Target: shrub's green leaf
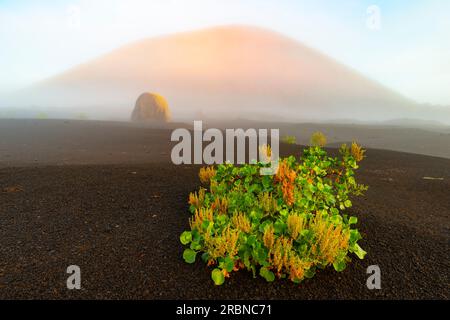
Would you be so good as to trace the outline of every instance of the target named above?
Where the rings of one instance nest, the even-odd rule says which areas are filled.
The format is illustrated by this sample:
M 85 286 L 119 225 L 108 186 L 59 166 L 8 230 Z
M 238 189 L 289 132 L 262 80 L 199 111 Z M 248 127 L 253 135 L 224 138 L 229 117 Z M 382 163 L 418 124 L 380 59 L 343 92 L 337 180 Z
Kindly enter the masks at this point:
M 250 268 L 252 272 L 253 276 L 253 278 L 256 278 L 257 276 L 256 272 L 256 268 L 255 265 L 252 264 Z
M 288 210 L 284 209 L 280 211 L 280 215 L 283 217 L 287 217 L 289 213 Z
M 350 208 L 352 206 L 352 202 L 350 200 L 346 200 L 344 203 L 344 204 L 346 208 Z
M 309 239 L 312 237 L 312 231 L 308 229 L 303 229 L 305 230 L 302 230 L 300 234 L 301 234 L 301 236 L 308 240 Z
M 215 284 L 216 285 L 218 286 L 223 284 L 225 280 L 224 273 L 223 275 L 223 271 L 217 268 L 213 270 L 211 274 L 211 277 Z
M 216 221 L 221 225 L 226 224 L 228 222 L 228 218 L 227 215 L 223 214 L 218 216 Z
M 183 245 L 186 245 L 192 241 L 192 233 L 189 231 L 184 231 L 180 236 L 180 240 Z
M 309 279 L 314 277 L 315 273 L 315 268 L 311 267 L 310 269 L 306 270 L 304 276 Z
M 339 214 L 339 210 L 338 209 L 333 207 L 333 208 L 330 209 L 330 211 L 332 215 L 336 215 Z
M 271 176 L 267 175 L 262 177 L 262 183 L 265 191 L 271 190 L 273 188 L 272 185 L 272 181 Z
M 206 252 L 202 254 L 201 257 L 202 261 L 206 263 L 207 261 L 208 263 L 209 258 L 209 254 Z
M 287 227 L 285 223 L 282 221 L 281 220 L 277 220 L 274 225 L 274 230 L 276 234 L 283 234 L 285 231 Z
M 267 258 L 268 255 L 266 249 L 262 247 L 261 247 L 256 250 L 256 254 L 255 258 L 262 264 Z
M 206 231 L 209 227 L 212 222 L 208 221 L 209 220 L 204 220 L 202 224 L 202 230 Z
M 252 246 L 256 243 L 256 235 L 252 235 L 248 237 L 247 240 L 247 245 Z
M 244 264 L 247 269 L 251 268 L 250 257 L 251 255 L 249 251 L 246 251 L 244 254 Z
M 192 230 L 191 235 L 192 233 L 192 241 L 200 242 L 201 236 L 197 229 L 193 229 L 195 230 Z
M 354 244 L 355 243 L 362 238 L 361 237 L 361 236 L 358 230 L 357 229 L 354 229 L 350 230 L 350 244 Z
M 257 210 L 252 210 L 250 213 L 250 217 L 254 222 L 259 223 L 259 222 L 261 219 L 263 215 L 262 212 L 256 211 Z
M 308 199 L 306 198 L 301 198 L 299 202 L 299 206 L 303 207 L 307 207 L 308 205 Z
M 352 217 L 349 218 L 349 225 L 356 224 L 358 221 L 357 217 L 352 216 Z
M 333 266 L 336 271 L 339 272 L 343 271 L 346 267 L 346 263 L 343 260 L 333 263 Z
M 191 249 L 193 250 L 197 250 L 197 251 L 201 250 L 202 247 L 200 243 L 193 241 L 190 246 Z
M 185 249 L 183 253 L 183 257 L 185 261 L 186 262 L 191 264 L 195 262 L 196 254 L 197 254 L 194 250 L 190 249 Z
M 223 260 L 222 265 L 222 269 L 224 269 L 228 272 L 232 272 L 234 268 L 234 260 L 229 257 L 227 257 Z
M 364 259 L 364 258 L 367 253 L 366 251 L 365 251 L 356 243 L 353 248 L 353 252 L 357 255 L 359 259 Z
M 307 244 L 305 243 L 303 243 L 297 247 L 297 250 L 300 255 L 302 255 L 306 253 L 308 248 Z
M 270 226 L 273 223 L 269 220 L 267 220 L 265 221 L 259 225 L 259 231 L 263 233 L 264 233 L 266 228 Z
M 331 222 L 337 225 L 338 225 L 342 224 L 342 220 L 343 220 L 341 216 L 339 215 L 335 215 L 331 217 Z
M 265 280 L 269 282 L 273 282 L 275 280 L 275 276 L 274 273 L 269 270 L 265 267 L 262 267 L 260 270 L 260 274 Z

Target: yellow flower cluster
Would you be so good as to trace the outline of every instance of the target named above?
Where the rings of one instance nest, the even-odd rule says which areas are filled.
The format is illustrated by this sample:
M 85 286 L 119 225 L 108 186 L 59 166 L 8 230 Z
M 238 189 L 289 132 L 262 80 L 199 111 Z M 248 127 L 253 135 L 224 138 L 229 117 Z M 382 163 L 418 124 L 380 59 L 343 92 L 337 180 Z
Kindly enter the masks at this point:
M 285 237 L 281 236 L 275 240 L 274 245 L 270 248 L 270 252 L 272 264 L 276 271 L 280 275 L 283 268 L 288 269 L 289 263 L 289 259 L 291 254 L 292 246 L 292 239 Z
M 299 236 L 302 230 L 304 229 L 305 225 L 305 219 L 301 216 L 297 214 L 290 214 L 287 219 L 287 226 L 289 233 L 294 240 L 296 240 Z
M 275 241 L 274 230 L 273 225 L 271 225 L 267 227 L 264 232 L 263 239 L 264 245 L 269 249 L 273 247 Z
M 203 230 L 202 229 L 202 225 L 205 220 L 207 220 L 213 222 L 213 211 L 209 208 L 200 208 L 195 211 L 194 217 L 189 219 L 189 221 L 191 229 Z
M 276 200 L 272 195 L 272 194 L 268 192 L 264 192 L 258 195 L 258 199 L 259 207 L 263 210 L 265 214 L 271 214 L 277 211 L 278 207 L 277 201 Z
M 289 279 L 295 281 L 299 281 L 303 279 L 306 271 L 312 266 L 312 262 L 302 260 L 293 248 L 293 240 L 283 236 L 281 236 L 275 240 L 269 251 L 270 261 L 277 275 L 280 276 L 285 272 L 289 274 Z
M 201 183 L 205 184 L 209 184 L 210 181 L 212 177 L 214 177 L 216 173 L 216 171 L 213 166 L 209 166 L 207 167 L 201 168 L 199 172 L 199 176 Z
M 351 153 L 353 157 L 354 157 L 357 162 L 359 162 L 363 160 L 365 156 L 365 150 L 361 149 L 363 148 L 355 142 L 353 142 L 351 146 Z
M 247 216 L 243 213 L 237 213 L 237 212 L 232 216 L 231 221 L 232 223 L 235 228 L 240 230 L 246 233 L 250 233 L 251 231 L 251 223 Z
M 294 199 L 295 179 L 297 175 L 295 171 L 290 168 L 286 160 L 284 160 L 279 163 L 278 171 L 274 178 L 274 181 L 280 184 L 282 193 L 283 194 L 283 198 L 287 205 L 290 206 L 294 203 Z
M 220 257 L 225 257 L 227 256 L 233 259 L 238 253 L 239 248 L 238 243 L 240 231 L 236 229 L 231 229 L 229 225 L 228 227 L 223 230 L 221 234 L 217 234 L 211 235 L 209 231 L 205 233 L 205 245 L 206 251 L 209 255 L 209 261 L 214 260 Z
M 228 202 L 227 198 L 224 197 L 222 198 L 217 197 L 214 201 L 211 206 L 212 210 L 218 210 L 216 211 L 220 214 L 227 214 L 228 206 Z
M 348 231 L 343 230 L 341 226 L 336 226 L 322 218 L 321 214 L 317 213 L 310 226 L 316 237 L 316 243 L 311 248 L 311 253 L 327 263 L 334 263 L 340 251 L 348 249 L 350 235 Z
M 206 189 L 202 188 L 201 187 L 199 191 L 200 192 L 190 193 L 188 203 L 198 209 L 202 206 L 204 202 Z

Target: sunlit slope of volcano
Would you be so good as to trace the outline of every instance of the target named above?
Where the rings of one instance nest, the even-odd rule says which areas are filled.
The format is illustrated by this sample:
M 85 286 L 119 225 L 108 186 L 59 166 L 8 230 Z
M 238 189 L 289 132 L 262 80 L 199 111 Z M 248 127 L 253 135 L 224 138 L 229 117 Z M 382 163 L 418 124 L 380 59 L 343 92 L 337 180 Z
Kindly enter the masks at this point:
M 25 95 L 33 105 L 72 108 L 91 113 L 96 117 L 128 117 L 139 94 L 147 91 L 156 92 L 166 97 L 171 107 L 174 119 L 193 119 L 201 116 L 211 118 L 220 117 L 235 118 L 242 117 L 267 120 L 275 118 L 292 120 L 319 119 L 339 119 L 381 120 L 409 116 L 415 108 L 414 103 L 332 59 L 292 39 L 271 31 L 253 27 L 229 26 L 171 35 L 143 40 L 123 47 L 47 80 L 34 87 L 31 92 Z

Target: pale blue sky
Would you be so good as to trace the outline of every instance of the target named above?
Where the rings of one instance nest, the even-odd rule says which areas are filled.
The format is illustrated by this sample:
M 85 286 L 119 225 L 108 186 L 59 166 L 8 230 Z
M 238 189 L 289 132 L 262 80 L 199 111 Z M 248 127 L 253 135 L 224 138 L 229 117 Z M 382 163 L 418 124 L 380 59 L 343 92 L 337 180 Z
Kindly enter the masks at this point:
M 385 0 L 381 1 L 351 0 L 321 0 L 317 1 L 289 0 L 44 0 L 0 0 L 0 92 L 17 89 L 58 73 L 131 41 L 156 35 L 226 24 L 245 24 L 261 26 L 281 32 L 317 49 L 358 70 L 370 77 L 419 102 L 450 105 L 450 18 L 450 0 Z M 375 18 L 376 12 L 367 9 L 374 4 L 380 9 L 380 21 Z

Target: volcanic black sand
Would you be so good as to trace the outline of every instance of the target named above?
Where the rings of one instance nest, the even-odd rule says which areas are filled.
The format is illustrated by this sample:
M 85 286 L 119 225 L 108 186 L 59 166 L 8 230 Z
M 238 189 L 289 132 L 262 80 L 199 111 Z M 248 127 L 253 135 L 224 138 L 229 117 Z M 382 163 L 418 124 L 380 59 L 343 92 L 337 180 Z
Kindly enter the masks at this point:
M 285 280 L 268 283 L 261 278 L 253 279 L 251 273 L 244 271 L 233 273 L 223 286 L 215 287 L 210 278 L 210 270 L 200 261 L 190 266 L 182 260 L 183 247 L 179 242 L 179 234 L 188 227 L 187 195 L 198 188 L 198 166 L 175 166 L 170 163 L 170 130 L 141 128 L 123 124 L 67 121 L 18 121 L 2 120 L 0 124 L 0 298 L 27 298 L 70 299 L 74 298 L 181 299 L 449 299 L 450 277 L 449 245 L 450 225 L 450 160 L 446 159 L 379 150 L 369 150 L 358 174 L 359 181 L 371 186 L 364 197 L 355 198 L 349 213 L 359 218 L 359 226 L 364 238 L 360 243 L 368 253 L 365 260 L 354 259 L 345 272 L 339 273 L 330 268 L 319 273 L 312 279 L 297 285 Z M 82 289 L 69 291 L 66 287 L 66 268 L 73 264 L 81 266 Z M 381 267 L 382 290 L 369 290 L 366 286 L 366 267 L 377 264 Z M 299 155 L 300 146 L 282 146 L 282 153 Z

